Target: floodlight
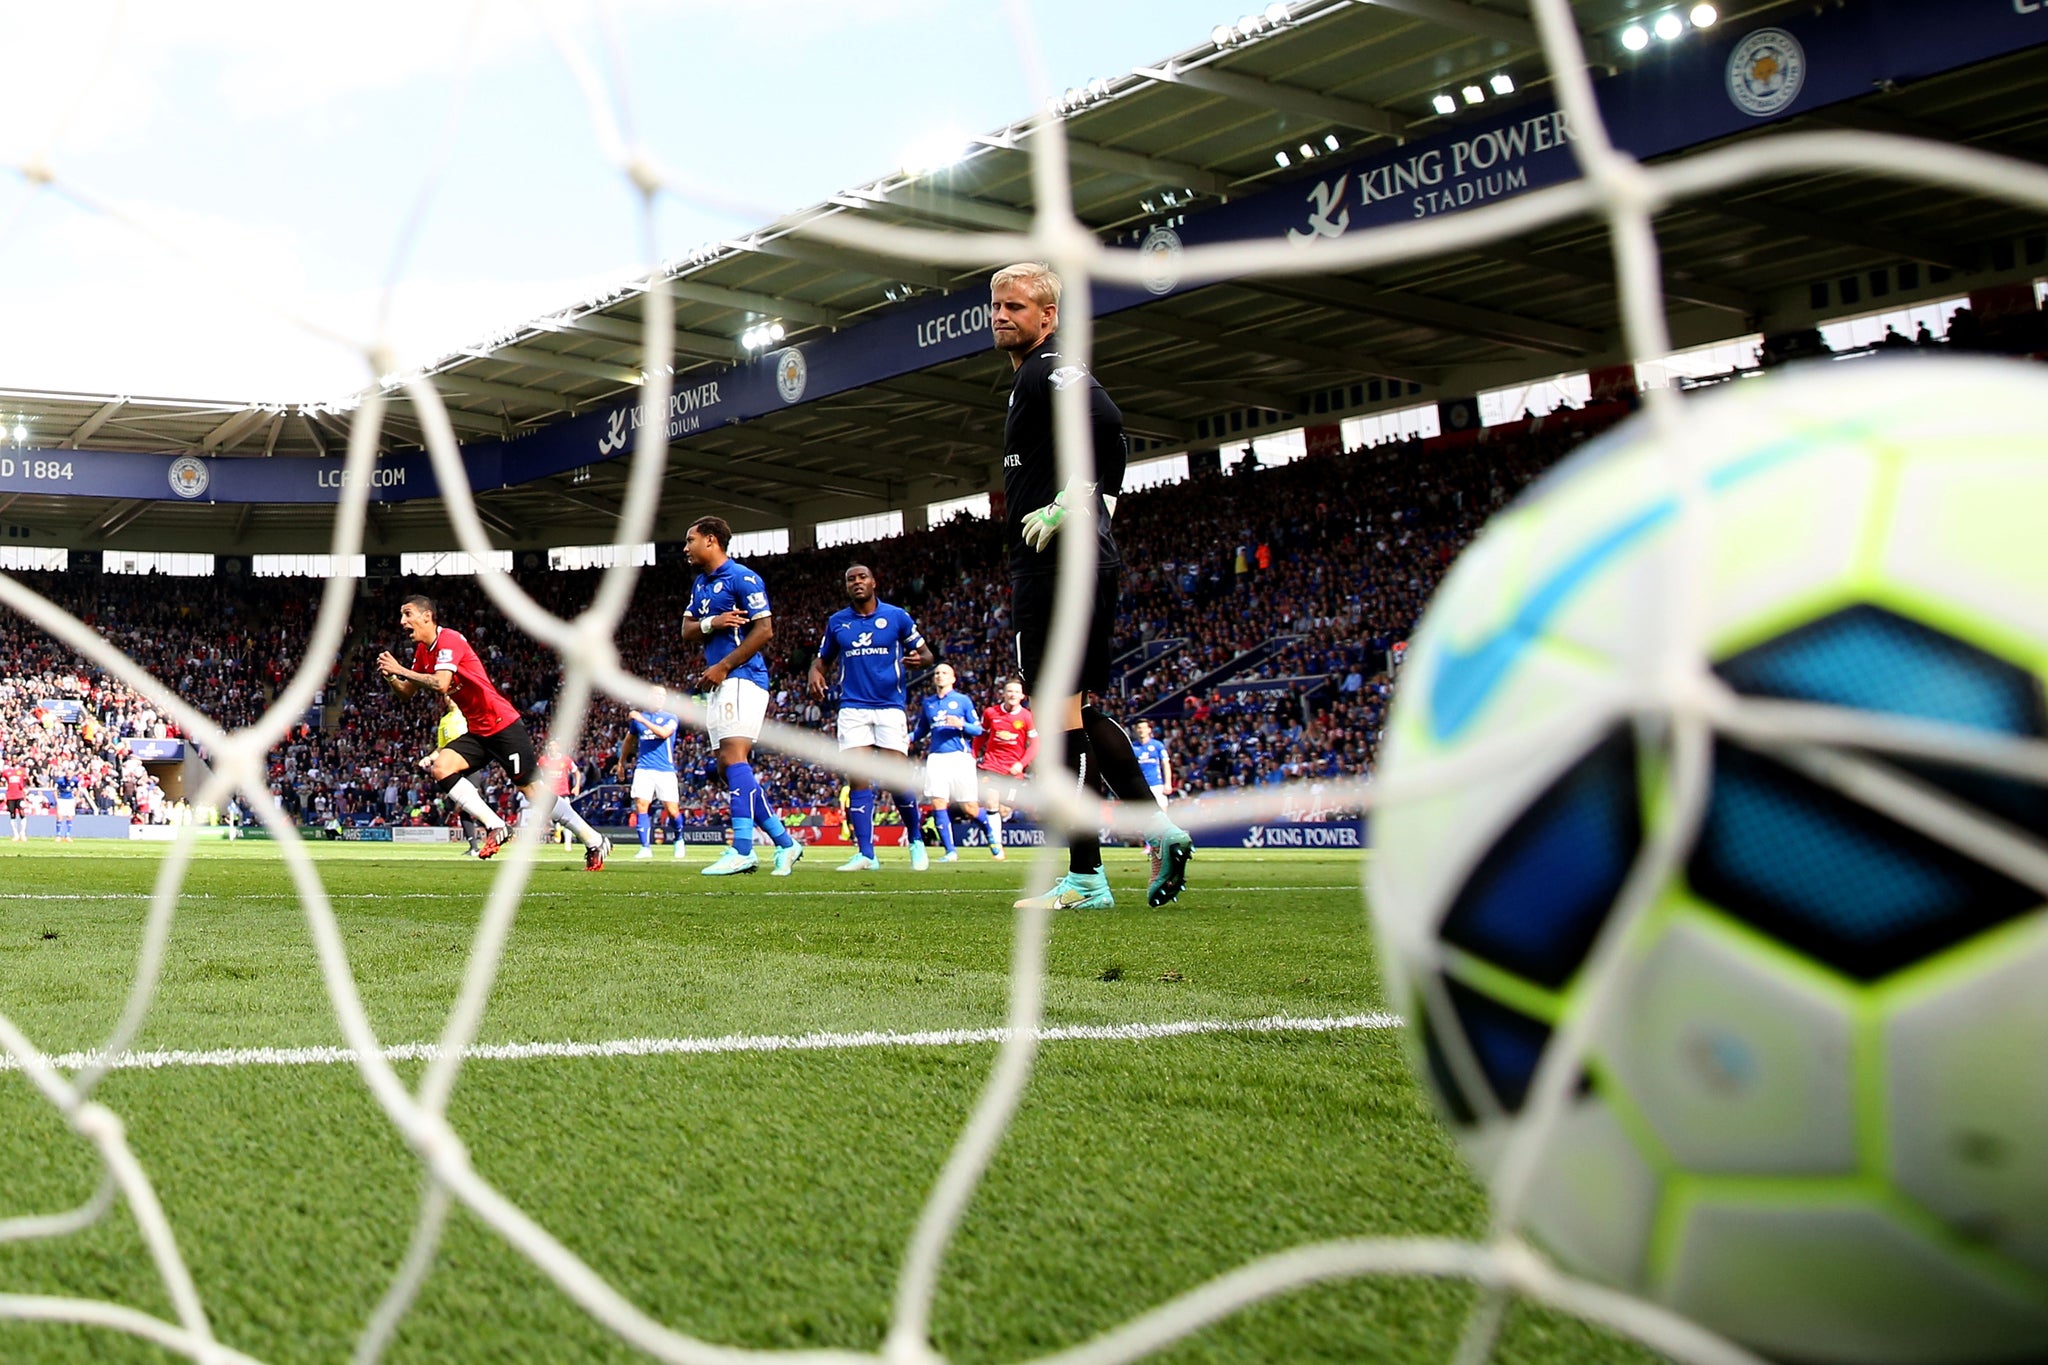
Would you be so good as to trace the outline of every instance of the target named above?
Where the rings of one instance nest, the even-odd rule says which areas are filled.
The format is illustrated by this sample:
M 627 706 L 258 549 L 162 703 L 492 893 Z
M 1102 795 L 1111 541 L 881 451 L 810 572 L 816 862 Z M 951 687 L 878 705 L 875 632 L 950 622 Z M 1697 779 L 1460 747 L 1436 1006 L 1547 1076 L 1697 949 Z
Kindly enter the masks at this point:
M 1649 43 L 1649 32 L 1639 24 L 1634 24 L 1625 29 L 1621 38 L 1622 45 L 1629 51 L 1642 51 Z
M 1212 43 L 1218 47 L 1224 47 L 1229 45 L 1236 39 L 1236 33 L 1232 26 L 1225 24 L 1220 24 L 1212 29 L 1211 35 Z
M 1280 167 L 1285 168 L 1291 165 L 1291 159 L 1289 155 L 1284 149 L 1276 152 L 1274 157 L 1276 164 Z
M 1514 93 L 1516 87 L 1512 78 L 1508 73 L 1503 72 L 1494 74 L 1490 79 L 1489 84 L 1494 94 L 1500 96 L 1505 96 Z
M 1712 26 L 1718 20 L 1718 13 L 1714 5 L 1705 3 L 1695 4 L 1690 13 L 1690 20 L 1695 28 L 1705 29 Z
M 1299 154 L 1304 160 L 1312 158 L 1315 154 L 1315 148 L 1311 143 L 1305 142 L 1299 145 Z
M 1668 12 L 1659 16 L 1654 23 L 1654 31 L 1657 37 L 1666 41 L 1676 40 L 1682 33 L 1685 26 L 1676 13 Z
M 1466 105 L 1476 105 L 1484 102 L 1486 98 L 1486 92 L 1477 84 L 1464 86 L 1461 92 Z
M 1287 22 L 1290 17 L 1290 7 L 1281 0 L 1276 0 L 1266 8 L 1264 16 L 1267 23 L 1272 26 L 1278 26 Z
M 1337 136 L 1333 133 L 1326 134 L 1323 140 L 1325 146 L 1329 151 L 1334 152 L 1340 150 L 1340 142 Z
M 1440 93 L 1433 97 L 1432 105 L 1436 112 L 1442 115 L 1449 115 L 1455 112 L 1457 107 L 1455 99 L 1447 93 Z

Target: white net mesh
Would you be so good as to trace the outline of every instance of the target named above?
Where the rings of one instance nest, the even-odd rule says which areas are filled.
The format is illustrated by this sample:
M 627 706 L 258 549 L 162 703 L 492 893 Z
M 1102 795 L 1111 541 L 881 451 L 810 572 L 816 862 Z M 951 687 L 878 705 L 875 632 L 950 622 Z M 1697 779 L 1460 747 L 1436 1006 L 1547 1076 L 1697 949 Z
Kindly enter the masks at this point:
M 417 1158 L 424 1179 L 409 1250 L 354 1348 L 357 1362 L 378 1360 L 408 1314 L 456 1205 L 468 1210 L 613 1334 L 653 1358 L 694 1364 L 764 1355 L 716 1344 L 649 1315 L 480 1174 L 447 1114 L 451 1095 L 480 1028 L 535 864 L 539 824 L 522 828 L 490 890 L 454 1003 L 416 1086 L 405 1083 L 371 1024 L 332 903 L 294 825 L 268 799 L 264 757 L 306 709 L 341 647 L 354 584 L 338 576 L 327 584 L 301 666 L 258 723 L 229 734 L 84 624 L 11 578 L 0 577 L 0 603 L 147 696 L 215 759 L 195 805 L 243 793 L 275 838 L 312 935 L 321 977 L 364 1087 Z M 1584 176 L 1575 182 L 1448 218 L 1348 235 L 1305 253 L 1284 243 L 1189 249 L 1181 265 L 1188 282 L 1345 271 L 1463 249 L 1583 216 L 1603 219 L 1612 233 L 1630 355 L 1646 362 L 1668 354 L 1653 215 L 1670 203 L 1768 177 L 1851 168 L 2048 208 L 2048 172 L 1956 147 L 1852 133 L 1765 138 L 1648 169 L 1606 139 L 1566 0 L 1535 0 L 1533 9 Z M 1453 1277 L 1485 1287 L 1460 1359 L 1489 1354 L 1508 1298 L 1519 1295 L 1594 1320 L 1688 1362 L 1750 1362 L 1750 1355 L 1657 1308 L 1563 1274 L 1515 1236 L 1534 1158 L 1553 1127 L 1604 997 L 1595 985 L 1595 1007 L 1566 1027 L 1547 1056 L 1495 1201 L 1492 1236 L 1478 1243 L 1400 1237 L 1318 1243 L 1257 1260 L 1055 1357 L 1070 1362 L 1130 1361 L 1294 1287 L 1367 1275 Z M 133 1334 L 201 1362 L 251 1359 L 218 1339 L 153 1185 L 132 1154 L 120 1118 L 93 1097 L 149 1017 L 195 846 L 188 830 L 161 861 L 127 1008 L 90 1061 L 66 1072 L 8 1019 L 0 1018 L 0 1046 L 105 1167 L 98 1193 L 75 1211 L 0 1222 L 0 1240 L 69 1237 L 123 1205 L 138 1225 L 173 1310 L 168 1320 L 108 1301 L 0 1294 L 0 1316 L 91 1325 Z M 1016 919 L 1008 1018 L 995 1064 L 916 1224 L 897 1284 L 883 1359 L 931 1359 L 932 1311 L 947 1248 L 1027 1089 L 1040 1041 L 1049 911 L 1025 908 Z M 1094 283 L 1143 283 L 1149 267 L 1136 252 L 1108 249 L 1072 215 L 1062 125 L 1054 118 L 1032 144 L 1035 215 L 1029 234 L 960 234 L 881 227 L 845 215 L 809 223 L 807 233 L 889 258 L 970 269 L 1042 258 L 1064 276 L 1063 349 L 1084 361 L 1091 354 Z M 572 753 L 598 695 L 649 705 L 653 685 L 623 670 L 613 640 L 640 570 L 628 561 L 607 571 L 589 608 L 569 620 L 548 613 L 492 562 L 451 427 L 432 383 L 407 381 L 460 544 L 484 565 L 477 578 L 493 605 L 563 661 L 552 735 Z M 663 196 L 718 203 L 721 197 L 655 163 L 636 138 L 615 35 L 601 25 L 609 52 L 594 59 L 566 28 L 551 37 L 581 88 L 600 150 L 637 200 L 649 260 Z M 675 319 L 663 273 L 645 281 L 642 413 L 615 543 L 648 541 L 661 496 Z M 1093 545 L 1085 503 L 1060 541 L 1057 605 L 1040 695 L 1066 696 L 1080 671 Z M 1717 720 L 1678 707 L 1672 795 L 1696 814 L 1710 725 L 1741 725 L 1757 736 L 1821 723 L 1753 707 Z M 372 393 L 355 413 L 330 554 L 358 554 L 385 399 Z M 1863 745 L 1900 747 L 2048 780 L 2040 752 L 1997 749 L 1831 716 Z M 770 723 L 762 738 L 769 748 L 897 788 L 917 781 L 905 762 L 848 760 L 818 734 Z M 1056 406 L 1060 481 L 1091 475 L 1084 388 L 1065 388 Z M 1677 818 L 1645 852 L 1615 922 L 1623 927 L 1678 857 L 1692 820 Z M 1055 775 L 1032 780 L 1027 803 L 1051 822 L 1093 827 L 1101 813 Z M 1285 787 L 1207 804 L 1189 824 L 1232 824 L 1279 815 L 1302 795 Z M 139 234 L 152 231 L 37 156 L 16 172 Z M 1516 753 L 1472 751 L 1393 796 L 1445 790 L 1517 761 Z M 1025 4 L 1011 0 L 1012 38 L 1041 105 L 1050 94 Z M 300 324 L 355 346 L 374 376 L 397 368 L 389 344 L 304 320 Z M 393 245 L 394 283 L 431 207 L 438 170 Z M 1324 802 L 1369 807 L 1374 793 L 1355 783 L 1324 791 Z M 1650 393 L 1652 419 L 1671 428 L 1678 399 L 1663 389 Z M 1693 580 L 1678 576 L 1675 619 L 1690 619 Z M 1051 883 L 1057 855 L 1048 850 L 1031 870 L 1034 888 Z M 1144 812 L 1116 815 L 1119 833 L 1144 834 Z M 856 1352 L 783 1352 L 799 1358 L 868 1359 Z M 1059 772 L 1056 732 L 1040 774 Z M 681 704 L 685 724 L 702 726 L 701 708 Z M 1682 628 L 1673 649 L 1693 649 Z

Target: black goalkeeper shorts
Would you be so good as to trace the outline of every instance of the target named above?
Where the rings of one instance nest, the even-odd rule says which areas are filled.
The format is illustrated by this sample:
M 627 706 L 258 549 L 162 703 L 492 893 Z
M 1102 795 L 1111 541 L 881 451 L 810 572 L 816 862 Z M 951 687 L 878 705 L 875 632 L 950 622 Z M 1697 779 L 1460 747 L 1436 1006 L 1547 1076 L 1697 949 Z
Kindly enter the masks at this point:
M 1012 617 L 1016 632 L 1017 661 L 1026 689 L 1040 708 L 1050 704 L 1053 699 L 1038 696 L 1038 684 L 1053 623 L 1055 575 L 1012 578 Z M 1076 690 L 1099 693 L 1107 690 L 1110 682 L 1111 640 L 1120 598 L 1121 567 L 1106 567 L 1098 570 L 1085 627 L 1083 659 Z

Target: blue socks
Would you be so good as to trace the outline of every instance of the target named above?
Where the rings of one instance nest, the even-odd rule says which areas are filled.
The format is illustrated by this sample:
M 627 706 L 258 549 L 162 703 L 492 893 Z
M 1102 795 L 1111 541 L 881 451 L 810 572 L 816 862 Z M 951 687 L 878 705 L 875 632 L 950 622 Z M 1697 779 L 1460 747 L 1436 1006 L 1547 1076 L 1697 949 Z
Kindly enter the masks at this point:
M 851 793 L 849 814 L 854 830 L 858 854 L 871 859 L 875 856 L 874 831 L 874 814 L 878 793 L 872 788 L 862 788 Z
M 745 856 L 752 854 L 755 826 L 753 815 L 756 800 L 761 792 L 750 763 L 743 762 L 729 765 L 725 769 L 730 791 L 730 806 L 734 853 Z
M 652 840 L 652 831 L 656 815 L 653 808 L 637 814 L 636 824 L 640 845 L 644 848 L 651 848 Z
M 754 816 L 758 828 L 763 832 L 779 847 L 787 847 L 794 843 L 793 837 L 788 834 L 785 827 L 773 810 L 762 788 L 757 785 L 755 790 Z
M 945 852 L 950 855 L 956 852 L 956 844 L 953 820 L 953 812 L 951 806 L 942 804 L 935 808 L 934 816 Z

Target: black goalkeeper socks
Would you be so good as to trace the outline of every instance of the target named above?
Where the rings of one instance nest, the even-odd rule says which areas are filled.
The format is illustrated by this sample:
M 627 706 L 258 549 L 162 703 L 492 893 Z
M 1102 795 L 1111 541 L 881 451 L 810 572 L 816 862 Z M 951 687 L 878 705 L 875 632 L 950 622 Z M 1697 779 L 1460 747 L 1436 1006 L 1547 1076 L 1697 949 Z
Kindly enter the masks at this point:
M 1120 724 L 1090 704 L 1082 707 L 1083 725 L 1091 747 L 1098 778 L 1107 793 L 1120 800 L 1151 804 L 1154 796 L 1139 764 L 1129 735 Z
M 1085 798 L 1095 793 L 1095 763 L 1088 731 L 1084 729 L 1066 731 L 1065 762 L 1068 770 L 1075 774 L 1078 790 Z M 1069 832 L 1070 872 L 1077 874 L 1090 874 L 1100 871 L 1102 862 L 1099 836 L 1092 823 L 1087 829 Z

